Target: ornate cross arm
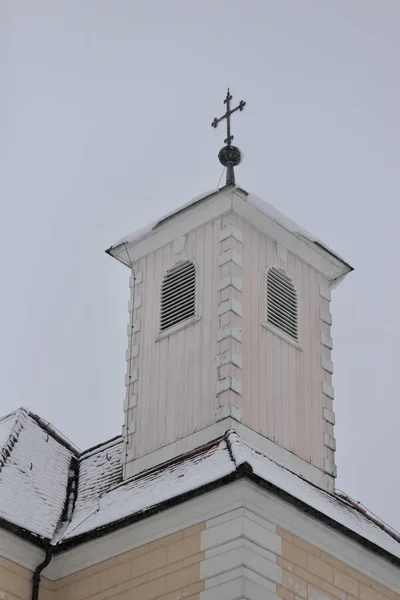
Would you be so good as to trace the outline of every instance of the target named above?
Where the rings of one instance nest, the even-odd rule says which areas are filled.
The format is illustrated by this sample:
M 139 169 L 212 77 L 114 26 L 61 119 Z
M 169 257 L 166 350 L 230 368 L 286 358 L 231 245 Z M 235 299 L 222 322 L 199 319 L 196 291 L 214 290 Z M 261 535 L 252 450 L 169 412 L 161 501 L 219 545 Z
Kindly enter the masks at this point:
M 227 95 L 224 101 L 227 109 L 225 114 L 218 118 L 214 118 L 211 124 L 213 128 L 217 128 L 218 124 L 226 118 L 227 124 L 227 136 L 224 142 L 227 145 L 219 151 L 219 159 L 222 165 L 227 166 L 226 185 L 235 184 L 234 167 L 238 165 L 241 161 L 241 153 L 239 149 L 231 144 L 234 137 L 231 133 L 231 128 L 230 117 L 234 112 L 243 110 L 246 104 L 246 102 L 242 100 L 240 102 L 235 108 L 231 109 L 230 104 L 232 96 L 228 87 Z

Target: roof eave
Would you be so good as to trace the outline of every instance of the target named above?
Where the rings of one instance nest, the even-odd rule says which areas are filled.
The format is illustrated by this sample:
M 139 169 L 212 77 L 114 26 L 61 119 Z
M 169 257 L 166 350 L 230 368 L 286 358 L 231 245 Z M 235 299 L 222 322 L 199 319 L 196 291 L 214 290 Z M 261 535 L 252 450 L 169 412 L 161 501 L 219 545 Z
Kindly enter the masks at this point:
M 240 479 L 246 478 L 262 488 L 278 496 L 285 501 L 291 504 L 303 512 L 308 514 L 357 542 L 371 551 L 383 557 L 396 566 L 400 567 L 400 559 L 378 545 L 373 543 L 336 521 L 259 476 L 255 474 L 248 463 L 244 463 L 231 473 L 202 487 L 192 490 L 153 506 L 146 510 L 134 514 L 63 541 L 55 547 L 54 552 L 58 554 L 84 543 L 98 538 L 143 520 L 170 508 L 178 505 Z

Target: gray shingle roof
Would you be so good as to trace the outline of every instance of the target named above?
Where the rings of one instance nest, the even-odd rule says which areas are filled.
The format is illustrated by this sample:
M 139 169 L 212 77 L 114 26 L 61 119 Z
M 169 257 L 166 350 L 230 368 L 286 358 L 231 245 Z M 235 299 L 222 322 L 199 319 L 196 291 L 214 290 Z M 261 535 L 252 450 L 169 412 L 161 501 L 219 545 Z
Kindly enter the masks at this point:
M 167 505 L 188 494 L 202 493 L 205 487 L 219 484 L 243 473 L 297 504 L 345 532 L 377 547 L 400 560 L 400 544 L 396 533 L 353 506 L 341 496 L 326 492 L 293 473 L 250 446 L 234 431 L 230 431 L 222 438 L 177 459 L 124 481 L 122 477 L 122 437 L 117 437 L 83 453 L 78 452 L 69 442 L 41 419 L 23 408 L 0 420 L 0 518 L 3 524 L 9 523 L 44 539 L 59 547 L 77 543 L 93 533 L 106 532 L 111 528 L 145 516 L 151 511 Z

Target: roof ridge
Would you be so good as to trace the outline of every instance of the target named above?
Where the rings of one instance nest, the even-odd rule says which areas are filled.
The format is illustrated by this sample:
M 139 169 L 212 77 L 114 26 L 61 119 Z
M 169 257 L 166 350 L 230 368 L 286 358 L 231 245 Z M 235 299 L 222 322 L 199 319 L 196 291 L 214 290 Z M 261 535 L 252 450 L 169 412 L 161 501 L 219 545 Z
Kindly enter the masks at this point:
M 82 451 L 80 456 L 80 460 L 83 460 L 93 455 L 94 453 L 99 452 L 119 443 L 122 441 L 122 435 L 120 434 L 114 437 L 99 443 L 86 449 Z
M 29 416 L 29 411 L 25 408 L 21 407 L 12 413 L 3 418 L 5 418 L 14 414 L 16 415 L 14 424 L 12 428 L 6 441 L 3 446 L 0 450 L 0 472 L 10 455 L 17 441 L 24 424 Z
M 82 453 L 81 449 L 77 446 L 48 421 L 42 417 L 30 411 L 27 411 L 29 417 L 31 417 L 36 423 L 36 424 L 56 441 L 72 452 L 75 456 L 79 457 Z

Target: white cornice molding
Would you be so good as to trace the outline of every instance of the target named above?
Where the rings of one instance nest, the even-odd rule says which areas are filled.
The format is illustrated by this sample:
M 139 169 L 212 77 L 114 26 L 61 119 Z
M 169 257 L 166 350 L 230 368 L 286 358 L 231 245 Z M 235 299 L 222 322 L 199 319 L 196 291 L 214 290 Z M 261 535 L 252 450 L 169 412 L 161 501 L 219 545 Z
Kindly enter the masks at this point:
M 138 259 L 198 228 L 206 223 L 233 211 L 252 225 L 263 234 L 268 236 L 283 247 L 319 271 L 331 282 L 338 281 L 350 271 L 351 267 L 329 252 L 303 237 L 284 228 L 281 224 L 246 201 L 246 193 L 234 187 L 213 194 L 201 201 L 172 216 L 142 238 L 130 244 L 122 245 L 110 249 L 110 254 L 125 265 L 130 266 L 126 253 L 128 252 L 131 263 L 135 263 Z
M 29 542 L 7 531 L 0 529 L 0 556 L 13 562 L 33 572 L 44 559 L 46 553 L 41 549 L 35 546 Z
M 195 524 L 205 522 L 207 530 L 214 528 L 214 534 L 208 542 L 208 550 L 231 542 L 225 537 L 231 535 L 235 530 L 232 524 L 245 517 L 249 525 L 246 537 L 255 537 L 250 543 L 256 543 L 257 527 L 262 527 L 261 531 L 272 535 L 265 548 L 260 550 L 270 559 L 273 554 L 279 552 L 279 547 L 274 545 L 274 527 L 280 527 L 304 539 L 329 554 L 400 594 L 399 568 L 331 527 L 301 511 L 291 504 L 245 479 L 241 479 L 228 485 L 210 492 L 153 516 L 55 556 L 42 574 L 53 581 L 73 573 Z M 212 595 L 206 596 L 201 600 L 214 600 Z M 202 532 L 203 540 L 207 540 L 208 533 Z M 236 573 L 236 578 L 243 578 L 244 574 Z M 237 557 L 231 560 L 234 566 L 237 561 Z M 226 526 L 217 529 L 222 523 Z M 227 552 L 229 546 L 224 546 Z M 252 566 L 250 571 L 255 573 Z

